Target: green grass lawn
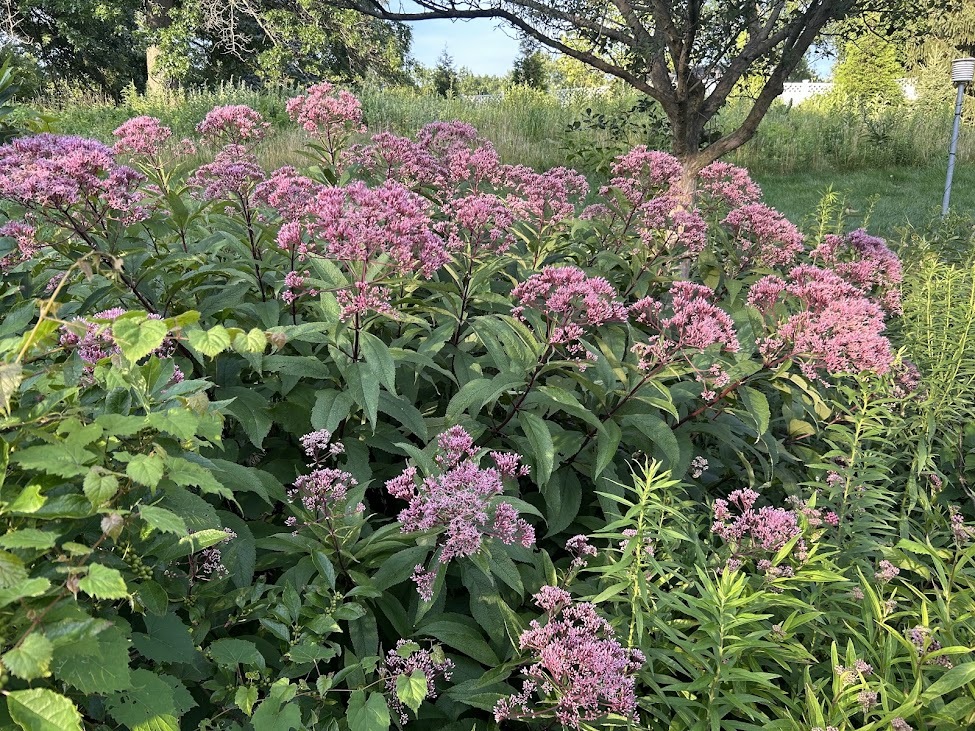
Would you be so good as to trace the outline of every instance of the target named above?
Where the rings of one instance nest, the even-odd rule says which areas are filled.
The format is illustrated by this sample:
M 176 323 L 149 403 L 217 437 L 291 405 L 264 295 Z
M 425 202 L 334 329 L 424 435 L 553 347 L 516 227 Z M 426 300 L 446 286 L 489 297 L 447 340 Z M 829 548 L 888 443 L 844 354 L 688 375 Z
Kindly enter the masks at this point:
M 768 204 L 786 214 L 791 221 L 799 222 L 814 214 L 821 197 L 830 186 L 846 200 L 846 229 L 860 226 L 867 217 L 867 227 L 872 233 L 896 240 L 901 230 L 909 223 L 916 227 L 923 227 L 940 216 L 946 169 L 945 164 L 923 168 L 897 168 L 839 172 L 823 171 L 783 175 L 752 173 L 761 186 Z M 961 165 L 956 168 L 951 200 L 953 212 L 975 217 L 975 166 Z

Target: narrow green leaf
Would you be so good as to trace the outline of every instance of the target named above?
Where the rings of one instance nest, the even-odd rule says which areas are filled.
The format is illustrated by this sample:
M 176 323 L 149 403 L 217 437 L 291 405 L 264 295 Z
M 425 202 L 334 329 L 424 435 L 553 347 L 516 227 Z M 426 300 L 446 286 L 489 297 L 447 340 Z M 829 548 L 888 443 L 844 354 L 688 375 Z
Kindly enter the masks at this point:
M 549 428 L 544 420 L 535 414 L 528 412 L 520 412 L 517 418 L 527 437 L 533 453 L 536 470 L 535 481 L 541 487 L 545 486 L 549 481 L 554 467 L 555 449 Z

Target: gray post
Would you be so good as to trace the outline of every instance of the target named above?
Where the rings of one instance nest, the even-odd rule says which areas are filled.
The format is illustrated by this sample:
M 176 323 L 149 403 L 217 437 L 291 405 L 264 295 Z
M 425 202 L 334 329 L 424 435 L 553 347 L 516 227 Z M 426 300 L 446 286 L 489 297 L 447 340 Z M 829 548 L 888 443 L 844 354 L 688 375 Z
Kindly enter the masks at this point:
M 959 134 L 965 86 L 965 82 L 959 82 L 957 88 L 957 94 L 952 135 L 950 144 L 946 182 L 942 206 L 942 218 L 946 217 L 949 209 L 951 189 L 957 151 L 957 146 Z

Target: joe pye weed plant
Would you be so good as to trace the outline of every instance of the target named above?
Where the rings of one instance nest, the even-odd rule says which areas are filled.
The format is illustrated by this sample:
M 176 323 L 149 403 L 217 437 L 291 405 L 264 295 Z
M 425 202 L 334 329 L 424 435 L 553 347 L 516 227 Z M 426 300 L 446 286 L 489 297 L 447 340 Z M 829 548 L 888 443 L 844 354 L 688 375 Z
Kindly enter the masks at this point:
M 862 231 L 807 236 L 763 202 L 746 171 L 720 162 L 703 171 L 695 206 L 678 197 L 679 164 L 668 154 L 638 147 L 616 158 L 608 185 L 594 192 L 576 171 L 511 166 L 467 123 L 433 123 L 407 138 L 384 132 L 365 139 L 356 97 L 320 84 L 286 105 L 308 140 L 308 158 L 269 172 L 256 155 L 272 132 L 258 112 L 240 104 L 213 109 L 191 139 L 179 140 L 157 119 L 138 117 L 118 127 L 115 148 L 82 138 L 37 135 L 0 146 L 2 324 L 0 328 L 0 514 L 0 726 L 27 729 L 339 729 L 629 726 L 658 729 L 963 728 L 973 719 L 969 543 L 973 532 L 965 506 L 901 499 L 912 457 L 892 448 L 880 425 L 886 414 L 905 414 L 919 381 L 885 335 L 900 310 L 901 263 L 884 242 Z

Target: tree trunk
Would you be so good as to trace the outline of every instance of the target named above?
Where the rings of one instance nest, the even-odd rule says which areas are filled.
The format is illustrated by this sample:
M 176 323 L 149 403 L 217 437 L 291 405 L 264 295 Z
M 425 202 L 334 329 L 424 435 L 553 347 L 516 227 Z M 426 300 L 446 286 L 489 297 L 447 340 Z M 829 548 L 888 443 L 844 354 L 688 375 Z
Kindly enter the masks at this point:
M 168 80 L 165 74 L 159 66 L 159 61 L 161 54 L 161 48 L 159 44 L 159 34 L 172 24 L 171 10 L 175 7 L 176 0 L 151 0 L 147 3 L 146 14 L 146 21 L 151 40 L 146 52 L 147 76 L 146 93 L 150 95 L 162 92 L 168 85 Z

